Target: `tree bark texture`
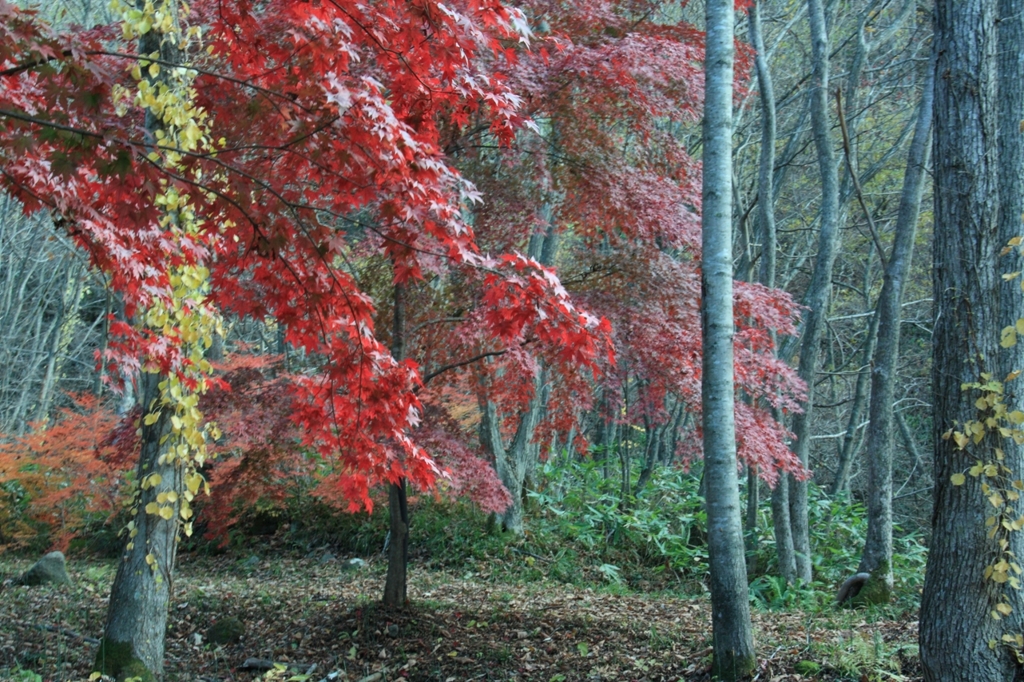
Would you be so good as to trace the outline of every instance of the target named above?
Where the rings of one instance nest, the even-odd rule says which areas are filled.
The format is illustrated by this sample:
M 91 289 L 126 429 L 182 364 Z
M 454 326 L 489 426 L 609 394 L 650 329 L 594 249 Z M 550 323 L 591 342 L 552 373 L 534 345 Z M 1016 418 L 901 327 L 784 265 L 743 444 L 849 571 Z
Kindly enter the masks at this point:
M 774 175 L 777 122 L 774 87 L 763 38 L 760 16 L 760 2 L 756 2 L 747 10 L 751 43 L 755 50 L 755 65 L 761 109 L 761 135 L 758 180 L 758 231 L 761 244 L 759 282 L 771 288 L 775 288 L 777 256 L 777 234 L 775 216 L 775 205 L 776 187 Z M 789 512 L 789 481 L 787 477 L 781 476 L 771 494 L 772 519 L 780 577 L 787 583 L 795 581 L 796 567 L 792 531 Z
M 148 426 L 142 423 L 140 442 L 140 454 L 136 480 L 141 484 L 155 473 L 160 477 L 160 484 L 140 488 L 133 524 L 111 591 L 104 635 L 95 660 L 97 669 L 116 677 L 142 677 L 143 682 L 162 676 L 168 604 L 172 584 L 180 517 L 180 504 L 185 488 L 181 458 L 168 459 L 171 412 L 160 406 L 162 375 L 144 372 L 139 376 L 142 414 L 159 413 L 156 422 Z M 180 49 L 154 30 L 139 39 L 139 54 L 159 53 L 166 62 L 180 63 Z M 174 492 L 178 500 L 159 502 L 173 511 L 169 520 L 145 511 L 148 504 L 157 502 L 159 494 Z M 154 111 L 147 109 L 144 126 L 153 138 L 163 123 Z
M 868 468 L 868 531 L 858 571 L 873 576 L 858 595 L 859 600 L 880 603 L 889 601 L 893 585 L 892 558 L 892 495 L 893 407 L 900 335 L 901 305 L 904 283 L 909 273 L 929 156 L 934 96 L 934 64 L 930 64 L 925 78 L 915 131 L 909 150 L 891 254 L 888 259 L 876 312 L 878 324 L 877 342 L 871 375 L 872 386 L 866 441 Z
M 162 676 L 168 604 L 172 584 L 179 522 L 179 503 L 172 504 L 174 514 L 169 521 L 145 511 L 146 505 L 155 501 L 160 493 L 174 491 L 180 495 L 184 488 L 179 458 L 172 463 L 160 462 L 168 448 L 159 442 L 170 433 L 170 411 L 162 410 L 155 424 L 142 426 L 140 457 L 135 480 L 140 481 L 153 474 L 161 475 L 161 484 L 140 491 L 137 512 L 133 517 L 136 534 L 129 538 L 117 570 L 110 597 L 104 636 L 95 660 L 96 669 L 112 676 L 142 677 L 144 681 Z M 145 372 L 140 379 L 143 411 L 152 411 L 161 394 L 159 387 L 162 376 Z
M 503 529 L 520 536 L 524 533 L 523 502 L 523 486 L 530 463 L 529 458 L 536 455 L 530 445 L 536 429 L 541 407 L 542 370 L 534 378 L 534 395 L 529 404 L 520 415 L 517 429 L 510 443 L 506 445 L 500 431 L 501 420 L 496 404 L 488 399 L 483 405 L 481 428 L 484 444 L 494 458 L 496 473 L 511 497 L 510 505 L 499 517 Z
M 403 607 L 407 600 L 407 583 L 409 528 L 409 515 L 405 478 L 389 484 L 389 523 L 388 568 L 383 599 L 385 605 L 395 607 Z M 393 325 L 391 353 L 396 362 L 400 362 L 405 358 L 405 341 L 406 284 L 396 282 L 394 286 L 393 303 Z
M 829 123 L 829 44 L 822 0 L 808 0 L 808 13 L 810 25 L 812 64 L 810 108 L 814 141 L 821 180 L 822 201 L 820 211 L 820 230 L 817 255 L 811 282 L 803 300 L 806 308 L 801 330 L 798 373 L 808 386 L 808 396 L 803 413 L 796 415 L 793 426 L 795 453 L 806 466 L 809 460 L 810 433 L 814 402 L 813 389 L 821 337 L 831 288 L 832 273 L 839 241 L 839 223 L 838 176 Z M 808 520 L 808 483 L 790 477 L 790 513 L 798 579 L 809 582 L 812 578 Z
M 997 268 L 999 187 L 996 141 L 997 119 L 996 84 L 996 3 L 989 0 L 937 0 L 934 13 L 936 64 L 934 128 L 935 233 L 933 242 L 935 319 L 933 338 L 933 420 L 935 451 L 935 478 L 932 538 L 920 611 L 920 649 L 925 679 L 931 682 L 1011 681 L 1018 669 L 1014 658 L 1004 647 L 989 648 L 990 639 L 999 641 L 1004 632 L 1020 631 L 1019 622 L 994 620 L 990 615 L 1002 591 L 996 583 L 984 579 L 984 571 L 995 555 L 995 543 L 987 538 L 985 520 L 992 512 L 979 477 L 967 476 L 964 485 L 952 485 L 951 475 L 966 472 L 979 459 L 988 460 L 992 447 L 1001 444 L 990 437 L 959 450 L 953 440 L 942 437 L 946 431 L 978 417 L 974 392 L 961 389 L 964 383 L 979 382 L 982 373 L 998 371 L 1000 274 Z M 1016 599 L 1015 613 L 1019 619 L 1020 603 Z
M 734 399 L 732 273 L 731 219 L 732 193 L 733 3 L 729 0 L 709 0 L 706 6 L 705 100 L 703 129 L 702 250 L 702 303 L 703 371 L 702 384 L 703 432 L 713 635 L 713 673 L 719 680 L 737 680 L 749 674 L 755 666 L 737 475 Z
M 495 403 L 489 400 L 481 401 L 481 436 L 484 447 L 493 455 L 497 475 L 511 496 L 510 506 L 500 515 L 500 522 L 503 529 L 520 536 L 524 531 L 524 487 L 528 474 L 534 470 L 539 454 L 539 445 L 533 442 L 537 426 L 541 420 L 546 402 L 545 371 L 540 367 L 534 377 L 533 397 L 520 415 L 516 431 L 511 441 L 506 445 L 501 434 L 501 416 Z M 558 237 L 550 205 L 546 205 L 541 218 L 547 223 L 545 231 L 531 235 L 528 250 L 528 255 L 545 265 L 553 265 L 557 253 Z

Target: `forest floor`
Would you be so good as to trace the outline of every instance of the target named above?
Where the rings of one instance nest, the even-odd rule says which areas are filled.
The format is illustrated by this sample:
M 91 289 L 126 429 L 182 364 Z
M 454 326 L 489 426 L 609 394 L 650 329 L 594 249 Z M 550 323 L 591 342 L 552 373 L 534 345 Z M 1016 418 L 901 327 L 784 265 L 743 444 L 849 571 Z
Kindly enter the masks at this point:
M 410 569 L 409 608 L 391 611 L 378 604 L 385 578 L 383 560 L 350 571 L 343 560 L 324 554 L 306 559 L 182 555 L 173 588 L 166 656 L 166 680 L 243 681 L 258 679 L 293 679 L 334 682 L 525 680 L 545 682 L 596 681 L 710 680 L 711 648 L 709 599 L 580 587 L 552 582 L 514 584 L 493 579 L 486 571 L 458 574 Z M 8 582 L 31 565 L 29 559 L 0 558 L 0 647 L 0 678 L 29 682 L 88 679 L 103 623 L 114 563 L 70 558 L 73 586 L 26 588 Z M 884 620 L 856 610 L 754 612 L 759 662 L 755 680 L 852 680 L 858 682 L 920 679 L 916 642 L 917 624 L 914 612 Z M 239 642 L 215 647 L 207 642 L 207 631 L 215 621 L 231 617 L 241 619 L 245 632 Z M 243 668 L 248 658 L 294 666 L 287 673 Z

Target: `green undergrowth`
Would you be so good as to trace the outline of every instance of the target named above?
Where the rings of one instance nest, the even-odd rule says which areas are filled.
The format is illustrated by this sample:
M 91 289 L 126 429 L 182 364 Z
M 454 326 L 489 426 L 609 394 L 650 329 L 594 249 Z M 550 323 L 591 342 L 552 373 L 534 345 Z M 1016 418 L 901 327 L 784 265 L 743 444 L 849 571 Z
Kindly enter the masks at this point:
M 623 498 L 616 468 L 609 472 L 602 461 L 588 460 L 565 463 L 546 462 L 537 469 L 526 502 L 525 532 L 521 536 L 501 531 L 496 520 L 469 501 L 443 499 L 428 493 L 411 496 L 411 564 L 425 568 L 450 571 L 497 581 L 531 582 L 547 580 L 620 592 L 666 592 L 690 595 L 705 594 L 708 565 L 705 516 L 699 473 L 666 468 L 659 470 L 642 490 Z M 763 610 L 832 610 L 836 587 L 856 570 L 868 525 L 864 505 L 846 495 L 831 498 L 812 483 L 810 490 L 810 525 L 815 581 L 809 585 L 789 586 L 778 578 L 770 510 L 763 504 L 750 564 L 756 567 L 750 577 L 752 605 Z M 230 533 L 227 549 L 251 548 L 262 537 L 277 550 L 300 556 L 323 554 L 383 559 L 388 527 L 386 504 L 378 504 L 372 513 L 341 513 L 307 495 L 296 495 L 285 502 L 248 511 Z M 927 553 L 920 537 L 897 530 L 893 566 L 896 579 L 893 603 L 869 611 L 892 615 L 915 610 Z M 213 544 L 198 542 L 192 549 L 213 551 Z

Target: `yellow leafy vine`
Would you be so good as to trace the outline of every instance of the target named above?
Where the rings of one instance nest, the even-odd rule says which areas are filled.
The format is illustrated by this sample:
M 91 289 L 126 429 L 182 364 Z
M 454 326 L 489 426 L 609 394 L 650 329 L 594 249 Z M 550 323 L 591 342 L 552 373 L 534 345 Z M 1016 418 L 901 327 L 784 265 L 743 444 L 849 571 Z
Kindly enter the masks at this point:
M 192 502 L 200 489 L 210 490 L 199 469 L 207 459 L 207 441 L 220 435 L 216 425 L 206 422 L 198 406 L 199 396 L 207 390 L 211 367 L 204 356 L 215 333 L 222 333 L 220 317 L 209 301 L 210 273 L 206 266 L 181 260 L 166 264 L 170 295 L 155 298 L 138 322 L 181 348 L 181 362 L 159 382 L 160 397 L 145 407 L 144 425 L 152 425 L 169 412 L 170 431 L 161 438 L 160 465 L 177 464 L 182 471 L 180 481 L 164 481 L 159 473 L 146 474 L 139 483 L 141 490 L 158 490 L 154 500 L 145 505 L 144 512 L 169 521 L 178 516 L 186 535 L 192 535 Z M 206 112 L 195 105 L 194 70 L 160 63 L 160 51 L 141 56 L 129 69 L 137 87 L 134 93 L 124 90 L 114 93 L 122 113 L 128 110 L 128 102 L 149 111 L 159 122 L 154 131 L 155 147 L 148 155 L 149 160 L 176 174 L 190 173 L 183 161 L 186 154 L 201 150 L 213 151 Z M 198 26 L 183 31 L 180 18 L 188 14 L 188 5 L 177 0 L 147 0 L 141 7 L 113 0 L 110 8 L 121 16 L 124 38 L 128 40 L 156 33 L 162 45 L 172 45 L 183 55 L 196 48 L 201 36 Z M 163 179 L 154 203 L 162 210 L 160 225 L 172 245 L 207 242 L 214 237 L 197 213 L 192 197 Z M 151 362 L 143 365 L 143 372 L 158 373 L 160 369 Z M 139 531 L 133 520 L 127 527 L 132 539 Z M 150 553 L 145 560 L 155 570 L 156 558 Z
M 950 481 L 955 485 L 964 485 L 967 475 L 980 480 L 982 493 L 987 498 L 992 510 L 985 523 L 988 530 L 988 538 L 996 542 L 997 552 L 991 563 L 985 567 L 984 578 L 1003 588 L 999 600 L 989 614 L 996 621 L 1012 614 L 1014 601 L 1005 589 L 1020 590 L 1023 569 L 1011 547 L 1011 533 L 1024 530 L 1024 516 L 1017 516 L 1015 504 L 1024 490 L 1024 481 L 1007 464 L 1005 453 L 1001 447 L 993 447 L 987 459 L 978 461 L 966 471 L 953 474 Z M 1024 411 L 1009 409 L 1004 399 L 1004 386 L 1021 375 L 1021 370 L 1015 370 L 1000 381 L 988 373 L 981 373 L 981 382 L 964 383 L 960 389 L 977 391 L 981 394 L 975 402 L 979 417 L 964 423 L 960 429 L 951 429 L 943 434 L 943 439 L 952 440 L 959 451 L 971 444 L 978 445 L 989 434 L 1012 439 L 1016 445 L 1024 445 Z M 1024 334 L 1024 317 L 1000 331 L 1000 346 L 1005 349 L 1015 346 L 1019 336 Z M 1024 663 L 1024 633 L 1004 633 L 1001 638 L 1003 643 L 1013 651 L 1019 661 Z M 1003 250 L 1003 256 L 1015 248 L 1024 251 L 1024 239 L 1015 236 Z M 1005 281 L 1011 281 L 1021 276 L 1019 271 L 1002 275 Z M 999 643 L 991 639 L 989 646 L 994 650 Z M 1020 285 L 1024 291 L 1024 279 Z

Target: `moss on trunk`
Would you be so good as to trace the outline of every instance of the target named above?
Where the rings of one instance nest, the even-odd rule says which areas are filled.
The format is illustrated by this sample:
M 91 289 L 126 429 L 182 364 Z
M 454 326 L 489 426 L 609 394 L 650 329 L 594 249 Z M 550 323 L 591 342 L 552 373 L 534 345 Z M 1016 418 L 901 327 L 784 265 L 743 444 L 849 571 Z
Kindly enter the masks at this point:
M 883 561 L 876 569 L 870 572 L 871 576 L 851 601 L 854 606 L 881 604 L 889 604 L 892 598 L 892 589 L 888 581 L 890 571 L 888 562 Z
M 126 682 L 130 680 L 137 680 L 141 682 L 157 682 L 156 677 L 135 654 L 131 644 L 127 642 L 116 642 L 103 638 L 99 646 L 94 663 L 94 670 L 113 677 L 119 682 Z

